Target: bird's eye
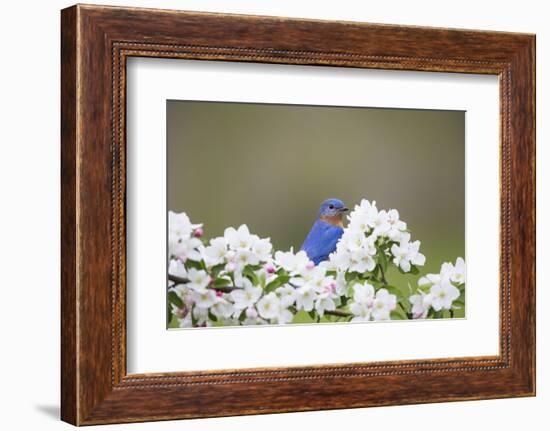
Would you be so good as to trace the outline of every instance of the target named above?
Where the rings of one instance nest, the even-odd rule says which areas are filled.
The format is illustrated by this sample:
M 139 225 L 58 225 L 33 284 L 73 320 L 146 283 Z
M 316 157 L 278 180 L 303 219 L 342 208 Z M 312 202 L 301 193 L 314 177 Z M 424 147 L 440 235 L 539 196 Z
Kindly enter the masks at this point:
M 334 205 L 330 204 L 332 205 L 329 205 L 329 209 L 334 209 Z

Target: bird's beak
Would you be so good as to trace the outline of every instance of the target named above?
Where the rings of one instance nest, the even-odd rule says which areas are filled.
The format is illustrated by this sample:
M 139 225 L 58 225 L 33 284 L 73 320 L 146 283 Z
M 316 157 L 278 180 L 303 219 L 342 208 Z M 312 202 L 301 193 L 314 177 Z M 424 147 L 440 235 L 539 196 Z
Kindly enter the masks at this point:
M 341 207 L 343 208 L 339 208 L 338 211 L 342 213 L 349 211 L 350 210 L 346 207 Z

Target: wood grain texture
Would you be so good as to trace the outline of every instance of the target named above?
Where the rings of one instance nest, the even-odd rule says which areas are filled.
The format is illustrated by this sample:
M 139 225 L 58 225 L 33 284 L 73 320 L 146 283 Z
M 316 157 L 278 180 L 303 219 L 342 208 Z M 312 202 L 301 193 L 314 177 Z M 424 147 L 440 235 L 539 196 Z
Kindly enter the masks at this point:
M 78 5 L 62 11 L 62 420 L 79 425 L 150 420 L 329 409 L 532 395 L 535 391 L 535 182 L 534 101 L 535 39 L 534 35 L 230 15 Z M 500 76 L 501 134 L 501 173 L 500 354 L 495 357 L 446 358 L 430 360 L 257 369 L 126 375 L 125 338 L 125 250 L 126 58 L 138 56 L 209 60 L 494 74 Z
M 72 423 L 77 422 L 77 407 L 78 403 L 77 386 L 77 311 L 76 288 L 76 215 L 77 211 L 76 200 L 76 80 L 77 73 L 76 68 L 77 60 L 76 39 L 77 29 L 76 22 L 76 8 L 72 8 L 62 13 L 61 32 L 61 192 L 61 253 L 62 257 L 61 276 L 62 289 L 61 294 L 61 310 L 62 316 L 61 339 L 61 415 L 63 419 Z

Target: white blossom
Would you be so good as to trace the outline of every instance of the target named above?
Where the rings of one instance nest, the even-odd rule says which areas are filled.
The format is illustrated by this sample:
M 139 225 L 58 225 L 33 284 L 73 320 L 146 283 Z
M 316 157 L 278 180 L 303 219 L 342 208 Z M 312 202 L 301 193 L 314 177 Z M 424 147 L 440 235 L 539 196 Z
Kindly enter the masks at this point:
M 242 309 L 253 307 L 261 296 L 262 292 L 262 288 L 253 286 L 251 282 L 247 279 L 243 277 L 243 281 L 245 285 L 244 288 L 231 291 L 230 296 L 234 303 L 234 307 L 239 310 L 244 310 Z
M 275 262 L 280 266 L 287 271 L 291 273 L 299 273 L 303 271 L 306 267 L 310 261 L 305 251 L 302 250 L 295 254 L 293 253 L 292 249 L 287 252 L 277 251 L 275 254 Z
M 330 277 L 326 277 L 326 268 L 319 266 L 313 266 L 310 268 L 306 266 L 303 270 L 289 281 L 295 286 L 299 287 L 308 284 L 315 288 L 321 288 L 329 284 L 334 280 Z
M 313 310 L 314 302 L 317 298 L 317 294 L 312 285 L 306 284 L 297 289 L 296 307 L 300 310 L 309 311 Z
M 372 306 L 374 302 L 375 290 L 371 284 L 367 283 L 362 284 L 356 283 L 353 287 L 353 303 L 350 304 L 349 308 L 354 317 L 351 322 L 369 321 L 371 318 L 372 310 Z
M 342 272 L 347 271 L 352 263 L 352 254 L 346 250 L 338 250 L 329 256 L 329 262 L 332 266 L 336 268 Z
M 170 243 L 169 247 L 169 254 L 185 262 L 188 259 L 194 261 L 200 261 L 202 258 L 201 250 L 202 246 L 202 242 L 198 238 L 192 237 L 188 237 L 186 238 L 182 238 L 175 243 Z
M 294 304 L 297 298 L 296 289 L 290 285 L 286 284 L 286 285 L 280 287 L 275 290 L 276 293 L 280 299 L 281 305 L 286 308 L 287 308 Z
M 389 231 L 391 227 L 388 214 L 385 210 L 380 210 L 376 216 L 373 221 L 373 227 L 374 229 L 372 234 L 376 237 L 385 235 Z
M 209 289 L 202 291 L 193 291 L 193 299 L 195 303 L 198 307 L 207 309 L 213 305 L 217 302 L 217 297 L 215 291 L 211 289 Z
M 401 243 L 392 245 L 391 250 L 392 254 L 394 257 L 393 261 L 395 265 L 400 267 L 405 272 L 409 272 L 411 269 L 411 264 L 418 266 L 424 265 L 425 261 L 425 256 L 419 252 L 420 245 L 420 241 L 409 242 L 410 238 L 409 234 L 402 235 Z
M 257 257 L 260 261 L 265 262 L 270 261 L 271 257 L 272 245 L 268 237 L 263 239 L 258 239 L 253 243 L 252 247 L 252 251 Z
M 378 210 L 376 206 L 376 202 L 374 200 L 372 203 L 365 199 L 362 199 L 360 204 L 355 206 L 354 211 L 348 216 L 349 224 L 350 229 L 357 229 L 361 231 L 366 233 L 369 229 L 374 227 L 376 219 L 378 215 Z
M 245 318 L 243 322 L 243 325 L 257 325 L 266 323 L 266 321 L 260 318 L 257 310 L 253 307 L 250 307 L 245 310 Z
M 361 273 L 373 271 L 376 265 L 373 255 L 368 249 L 361 249 L 351 255 L 350 260 L 349 270 Z
M 370 321 L 372 312 L 372 307 L 370 307 L 365 303 L 355 302 L 350 305 L 350 310 L 354 316 L 351 320 L 351 322 L 361 322 Z
M 431 296 L 427 295 L 420 291 L 418 294 L 412 295 L 408 298 L 412 306 L 411 310 L 413 318 L 414 319 L 426 318 L 430 308 L 431 304 Z
M 277 315 L 274 319 L 275 319 L 275 323 L 280 324 L 286 324 L 292 321 L 292 320 L 294 316 L 287 308 L 283 307 L 280 303 L 279 307 L 279 311 Z
M 168 272 L 169 275 L 172 275 L 181 278 L 186 278 L 187 276 L 187 271 L 184 264 L 180 261 L 176 259 L 171 259 L 169 263 Z M 175 282 L 169 281 L 169 286 L 172 286 Z
M 465 283 L 466 266 L 463 258 L 458 257 L 455 264 L 447 262 L 443 263 L 441 266 L 439 274 L 428 274 L 420 278 L 418 282 L 419 286 L 424 287 L 429 287 L 442 281 L 450 281 L 453 283 L 460 285 Z
M 198 270 L 195 268 L 190 268 L 187 277 L 189 281 L 187 285 L 189 288 L 197 292 L 203 292 L 207 290 L 207 286 L 209 285 L 211 281 L 210 277 L 206 271 L 202 270 Z
M 350 310 L 354 315 L 353 321 L 386 320 L 390 318 L 390 312 L 396 308 L 397 300 L 396 296 L 390 293 L 384 288 L 379 289 L 376 293 L 374 287 L 368 283 L 361 284 L 357 282 L 353 287 L 354 294 L 353 297 L 354 302 L 349 306 Z
M 223 237 L 218 237 L 210 240 L 210 245 L 204 248 L 202 252 L 205 261 L 208 266 L 212 266 L 220 264 L 225 262 L 227 258 L 228 252 L 228 244 L 227 240 Z
M 208 314 L 209 310 L 208 307 L 204 307 L 196 306 L 193 309 L 192 314 L 196 321 L 197 326 L 202 326 L 207 325 L 211 322 L 209 322 Z
M 370 306 L 372 305 L 374 299 L 375 291 L 374 287 L 368 283 L 361 284 L 357 282 L 353 287 L 353 298 L 355 302 L 365 303 Z
M 237 250 L 235 255 L 234 262 L 236 266 L 236 269 L 241 270 L 248 265 L 256 265 L 260 262 L 258 256 L 251 251 L 246 249 Z
M 334 298 L 334 290 L 330 287 L 325 287 L 322 291 L 318 293 L 318 298 L 315 302 L 315 309 L 319 315 L 319 316 L 323 317 L 325 311 L 332 311 L 336 309 L 336 304 Z
M 280 303 L 279 299 L 274 292 L 270 292 L 270 293 L 262 297 L 257 304 L 257 309 L 260 316 L 265 319 L 272 319 L 278 317 L 280 312 Z
M 251 235 L 247 226 L 244 224 L 237 229 L 230 227 L 225 229 L 224 233 L 224 237 L 228 243 L 230 248 L 234 250 L 250 250 L 254 243 L 257 238 L 255 235 Z
M 196 261 L 201 261 L 201 255 L 199 248 L 202 246 L 202 242 L 197 238 L 193 236 L 193 231 L 203 225 L 197 224 L 192 224 L 189 219 L 186 213 L 177 213 L 170 211 L 169 216 L 168 243 L 170 256 L 174 256 L 184 261 L 188 259 Z
M 367 237 L 364 232 L 357 230 L 347 230 L 342 236 L 339 243 L 339 248 L 347 251 L 352 253 L 371 246 L 371 243 L 367 243 Z
M 232 304 L 224 298 L 216 296 L 216 300 L 210 309 L 211 313 L 218 318 L 227 319 L 234 313 L 234 309 Z
M 407 227 L 406 223 L 400 220 L 398 211 L 396 209 L 392 209 L 388 211 L 388 222 L 390 226 L 386 234 L 391 240 L 395 241 L 400 242 L 403 234 L 406 231 Z
M 429 298 L 432 307 L 435 311 L 446 310 L 450 309 L 454 300 L 458 299 L 460 292 L 458 288 L 453 285 L 447 280 L 442 280 L 438 283 L 433 285 L 430 289 Z
M 169 211 L 168 220 L 169 229 L 168 231 L 169 241 L 172 242 L 190 237 L 195 229 L 202 227 L 202 224 L 192 224 L 189 218 L 185 212 L 180 213 L 176 213 L 172 211 Z
M 466 271 L 465 262 L 463 258 L 459 257 L 457 259 L 450 277 L 452 282 L 461 285 L 459 284 L 464 284 L 466 280 Z
M 386 320 L 390 319 L 390 312 L 396 308 L 397 300 L 395 295 L 389 293 L 386 288 L 382 288 L 377 291 L 373 304 L 372 316 L 374 320 Z

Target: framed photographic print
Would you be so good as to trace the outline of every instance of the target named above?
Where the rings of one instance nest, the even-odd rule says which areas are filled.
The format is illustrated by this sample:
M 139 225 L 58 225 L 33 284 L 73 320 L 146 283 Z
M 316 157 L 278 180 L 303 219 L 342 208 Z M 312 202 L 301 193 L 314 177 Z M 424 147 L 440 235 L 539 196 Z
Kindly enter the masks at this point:
M 535 238 L 534 35 L 79 5 L 62 10 L 62 420 L 80 425 L 526 396 L 535 394 Z

